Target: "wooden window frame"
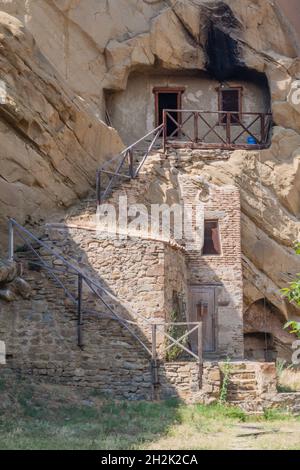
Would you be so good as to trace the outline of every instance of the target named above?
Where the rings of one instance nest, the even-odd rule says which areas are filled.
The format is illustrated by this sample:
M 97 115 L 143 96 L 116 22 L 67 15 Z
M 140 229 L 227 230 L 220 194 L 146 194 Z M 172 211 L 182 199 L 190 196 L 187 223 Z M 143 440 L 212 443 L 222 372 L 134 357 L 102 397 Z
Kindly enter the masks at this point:
M 223 253 L 221 236 L 220 229 L 220 223 L 219 219 L 205 219 L 204 222 L 204 240 L 202 254 L 203 257 L 218 257 L 222 256 Z M 219 243 L 220 249 L 220 253 L 214 254 L 208 254 L 204 253 L 205 235 L 205 224 L 208 223 L 213 223 L 211 222 L 217 223 L 218 233 Z
M 154 87 L 153 89 L 153 93 L 155 96 L 155 127 L 158 127 L 159 123 L 159 94 L 162 93 L 170 93 L 177 94 L 177 109 L 180 110 L 182 109 L 182 95 L 185 91 L 187 87 Z M 182 113 L 178 113 L 178 124 L 181 125 L 182 121 Z
M 223 111 L 222 106 L 222 92 L 225 91 L 238 91 L 239 108 L 238 113 L 238 117 L 240 121 L 242 120 L 243 106 L 243 86 L 239 85 L 236 86 L 231 86 L 223 87 L 221 86 L 216 89 L 218 93 L 218 111 L 226 113 L 226 111 Z M 224 126 L 228 123 L 222 121 L 222 115 L 219 114 L 219 125 Z M 231 122 L 230 125 L 233 126 L 240 126 L 239 122 Z

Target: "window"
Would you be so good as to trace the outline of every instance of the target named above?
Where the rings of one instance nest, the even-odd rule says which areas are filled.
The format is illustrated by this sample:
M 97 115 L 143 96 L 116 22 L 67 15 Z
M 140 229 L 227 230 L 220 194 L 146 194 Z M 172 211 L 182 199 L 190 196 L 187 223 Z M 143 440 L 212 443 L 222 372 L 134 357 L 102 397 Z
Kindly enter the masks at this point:
M 218 221 L 205 221 L 204 228 L 204 238 L 203 255 L 220 255 L 221 253 L 221 247 L 219 229 L 219 225 Z
M 238 125 L 241 118 L 242 108 L 242 87 L 237 87 L 233 88 L 219 88 L 219 111 L 223 112 L 228 112 L 237 113 L 231 115 L 231 125 Z M 226 125 L 227 121 L 227 114 L 220 115 L 220 125 Z

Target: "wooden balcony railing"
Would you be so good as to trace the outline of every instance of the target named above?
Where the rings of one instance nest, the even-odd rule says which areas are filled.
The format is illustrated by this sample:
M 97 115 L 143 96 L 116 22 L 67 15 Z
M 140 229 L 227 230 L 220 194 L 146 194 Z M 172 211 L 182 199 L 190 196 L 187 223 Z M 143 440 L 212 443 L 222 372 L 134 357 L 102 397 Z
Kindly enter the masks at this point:
M 104 164 L 97 172 L 96 189 L 98 207 L 111 193 L 115 184 L 122 180 L 130 180 L 136 178 L 147 159 L 158 143 L 163 145 L 164 151 L 170 148 L 213 149 L 226 149 L 230 150 L 241 149 L 253 150 L 267 148 L 270 144 L 272 117 L 272 113 L 249 113 L 182 110 L 163 110 L 163 124 L 149 132 L 136 142 L 125 149 L 118 155 Z
M 255 113 L 251 112 L 247 113 L 191 110 L 163 110 L 163 142 L 164 150 L 171 147 L 176 148 L 200 148 L 211 149 L 215 148 L 232 150 L 237 149 L 260 149 L 267 148 L 270 144 L 270 137 L 272 125 L 272 113 Z

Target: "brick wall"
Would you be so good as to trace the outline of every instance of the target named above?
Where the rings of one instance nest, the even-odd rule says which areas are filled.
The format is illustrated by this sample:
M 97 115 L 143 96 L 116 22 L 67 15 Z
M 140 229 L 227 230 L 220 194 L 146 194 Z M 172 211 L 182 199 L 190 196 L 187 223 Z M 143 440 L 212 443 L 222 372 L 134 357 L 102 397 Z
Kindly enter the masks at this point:
M 213 186 L 210 190 L 210 200 L 204 203 L 205 219 L 217 219 L 219 224 L 222 252 L 220 256 L 201 256 L 200 252 L 192 253 L 189 260 L 189 284 L 217 285 L 217 314 L 218 352 L 220 356 L 226 355 L 242 359 L 244 352 L 243 327 L 243 282 L 241 258 L 241 224 L 240 197 L 238 189 L 233 187 L 217 187 Z
M 179 172 L 178 181 L 182 202 L 187 206 L 192 206 L 196 203 L 202 205 L 203 215 L 203 220 L 218 220 L 220 233 L 222 253 L 217 256 L 202 256 L 203 234 L 194 220 L 193 226 L 200 234 L 193 243 L 187 243 L 188 285 L 215 286 L 216 290 L 217 312 L 217 342 L 218 348 L 217 353 L 218 357 L 230 356 L 231 358 L 242 359 L 244 355 L 243 322 L 243 281 L 241 255 L 241 212 L 239 188 L 232 186 L 217 186 L 209 183 L 202 177 L 201 172 L 198 168 L 199 160 L 180 154 L 180 161 L 175 164 Z

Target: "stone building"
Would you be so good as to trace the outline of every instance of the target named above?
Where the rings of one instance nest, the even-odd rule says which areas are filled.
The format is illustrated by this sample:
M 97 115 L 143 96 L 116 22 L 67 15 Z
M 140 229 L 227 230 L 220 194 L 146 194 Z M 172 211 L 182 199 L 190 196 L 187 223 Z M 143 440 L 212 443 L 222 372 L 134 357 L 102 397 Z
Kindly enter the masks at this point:
M 22 226 L 12 223 L 15 239 L 10 238 L 10 259 L 0 271 L 0 338 L 5 341 L 8 367 L 61 383 L 96 387 L 117 397 L 136 398 L 176 395 L 195 400 L 217 398 L 222 382 L 222 362 L 228 357 L 233 363 L 231 401 L 261 404 L 275 389 L 274 359 L 289 356 L 292 338 L 281 329 L 287 318 L 297 318 L 300 313 L 281 298 L 280 290 L 299 269 L 299 262 L 293 251 L 293 243 L 299 236 L 299 152 L 300 144 L 299 103 L 294 98 L 299 86 L 298 34 L 288 16 L 292 13 L 263 0 L 242 2 L 235 1 L 141 1 L 138 9 L 134 0 L 52 2 L 30 1 L 1 4 L 0 23 L 3 50 L 0 67 L 3 101 L 0 110 L 3 151 L 1 158 L 0 229 L 4 235 L 7 217 L 14 217 Z M 152 206 L 183 208 L 183 219 L 190 216 L 190 230 L 176 235 L 175 215 L 171 212 L 169 234 L 132 229 L 135 217 L 152 224 Z M 99 228 L 99 211 L 113 207 L 120 217 L 120 199 L 128 200 L 130 230 L 110 232 Z M 7 238 L 3 236 L 2 250 L 7 250 Z M 199 209 L 198 219 L 192 210 Z

